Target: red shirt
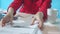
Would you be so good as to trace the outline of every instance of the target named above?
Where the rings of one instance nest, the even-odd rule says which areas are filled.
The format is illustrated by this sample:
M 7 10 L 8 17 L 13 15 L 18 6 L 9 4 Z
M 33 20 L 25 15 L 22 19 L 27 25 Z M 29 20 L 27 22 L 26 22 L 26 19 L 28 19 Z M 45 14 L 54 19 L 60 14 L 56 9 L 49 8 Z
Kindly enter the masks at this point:
M 47 19 L 47 9 L 51 7 L 51 0 L 15 0 L 10 4 L 9 8 L 10 7 L 14 8 L 14 14 L 15 14 L 17 9 L 23 4 L 23 6 L 20 10 L 20 12 L 31 14 L 36 14 L 38 12 L 43 12 L 44 16 L 44 20 Z

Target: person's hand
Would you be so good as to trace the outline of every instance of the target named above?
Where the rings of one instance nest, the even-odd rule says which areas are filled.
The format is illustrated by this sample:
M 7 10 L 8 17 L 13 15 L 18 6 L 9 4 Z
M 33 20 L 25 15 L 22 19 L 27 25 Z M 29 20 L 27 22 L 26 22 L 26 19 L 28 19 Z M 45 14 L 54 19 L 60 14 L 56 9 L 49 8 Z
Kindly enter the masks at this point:
M 33 17 L 32 22 L 31 26 L 32 25 L 34 25 L 34 23 L 36 20 L 39 21 L 38 26 L 41 30 L 43 26 L 43 14 L 39 12 Z
M 12 26 L 13 14 L 14 11 L 12 7 L 11 6 L 8 10 L 8 14 L 7 12 L 6 16 L 4 16 L 1 20 L 2 25 L 1 23 L 2 27 L 6 25 L 6 23 L 12 22 L 10 23 Z
M 6 25 L 6 23 L 9 23 L 10 21 L 12 26 L 12 22 L 13 17 L 10 15 L 6 15 L 6 17 L 5 15 L 1 21 L 2 25 L 1 23 L 2 27 Z

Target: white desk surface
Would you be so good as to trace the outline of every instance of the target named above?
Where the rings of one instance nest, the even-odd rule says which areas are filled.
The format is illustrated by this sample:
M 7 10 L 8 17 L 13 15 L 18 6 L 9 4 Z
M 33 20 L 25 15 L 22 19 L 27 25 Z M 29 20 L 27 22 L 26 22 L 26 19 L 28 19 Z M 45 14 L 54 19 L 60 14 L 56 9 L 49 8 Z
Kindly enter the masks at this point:
M 41 31 L 39 29 L 36 33 L 34 29 L 28 28 L 10 28 L 12 27 L 9 28 L 5 27 L 1 28 L 0 26 L 0 34 L 33 34 L 38 33 L 36 34 L 41 34 Z

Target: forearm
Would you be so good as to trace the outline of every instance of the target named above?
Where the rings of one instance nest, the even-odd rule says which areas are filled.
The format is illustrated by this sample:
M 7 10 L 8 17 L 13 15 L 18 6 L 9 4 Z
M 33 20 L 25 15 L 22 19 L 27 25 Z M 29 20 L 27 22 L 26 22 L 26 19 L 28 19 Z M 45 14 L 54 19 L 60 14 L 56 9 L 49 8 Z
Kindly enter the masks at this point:
M 11 6 L 8 10 L 7 16 L 8 15 L 13 15 L 14 11 L 14 10 Z
M 18 10 L 23 3 L 21 2 L 24 0 L 15 0 L 9 5 L 8 9 L 11 8 L 11 6 L 14 12 L 13 15 L 15 15 L 17 10 Z M 12 9 L 10 9 L 10 10 L 11 10 Z

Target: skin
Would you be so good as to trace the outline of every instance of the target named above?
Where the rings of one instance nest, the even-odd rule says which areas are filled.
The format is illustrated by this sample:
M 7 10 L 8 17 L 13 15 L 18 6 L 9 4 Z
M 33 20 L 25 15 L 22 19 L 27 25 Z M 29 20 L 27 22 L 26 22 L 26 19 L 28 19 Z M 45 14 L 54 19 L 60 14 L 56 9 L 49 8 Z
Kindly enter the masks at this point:
M 35 20 L 38 20 L 39 21 L 38 25 L 39 29 L 41 29 L 42 31 L 43 27 L 43 21 L 44 23 L 43 19 L 44 18 L 40 16 L 42 16 L 41 12 L 37 12 L 39 13 L 35 14 L 34 18 L 32 18 L 32 24 L 30 25 L 34 25 Z
M 5 17 L 1 20 L 2 24 L 2 28 L 3 27 L 5 26 L 7 22 L 11 22 L 12 25 L 13 16 L 14 10 L 11 6 L 8 10 L 8 12 L 6 16 L 3 16 Z M 41 12 L 37 12 L 37 15 L 36 13 L 33 19 L 32 17 L 32 24 L 30 25 L 34 25 L 34 21 L 37 20 L 39 21 L 39 23 L 38 27 L 41 29 L 42 29 L 43 23 L 43 16 L 40 20 L 40 15 L 39 17 L 40 13 Z

